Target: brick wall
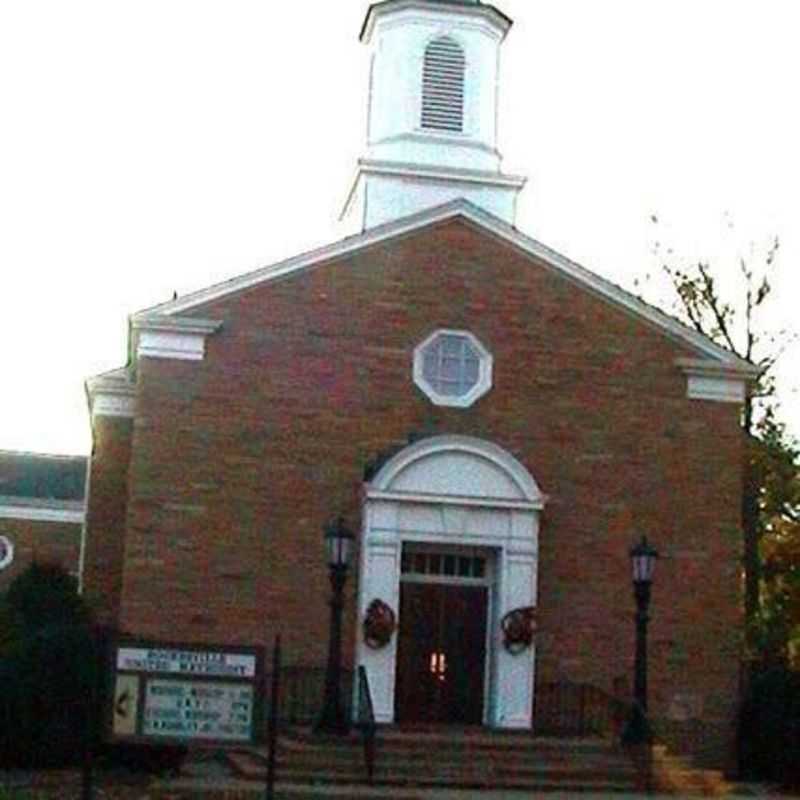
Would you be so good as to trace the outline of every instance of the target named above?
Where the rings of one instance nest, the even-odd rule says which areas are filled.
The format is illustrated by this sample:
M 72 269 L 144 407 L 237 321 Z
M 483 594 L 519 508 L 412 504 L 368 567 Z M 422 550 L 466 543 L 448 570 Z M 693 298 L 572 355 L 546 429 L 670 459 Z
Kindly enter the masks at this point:
M 127 483 L 131 441 L 132 421 L 124 418 L 98 416 L 93 423 L 93 453 L 90 464 L 89 483 L 89 501 L 87 509 L 87 531 L 83 581 L 84 593 L 99 622 L 104 625 L 115 626 L 118 618 L 124 559 L 124 535 L 128 489 Z
M 9 566 L 0 571 L 0 595 L 6 592 L 11 582 L 35 561 L 48 564 L 59 564 L 77 577 L 78 571 L 82 525 L 74 523 L 0 518 L 0 535 L 6 536 L 12 541 L 14 548 L 14 560 Z
M 676 720 L 688 715 L 731 732 L 735 710 L 741 618 L 738 598 L 740 443 L 736 406 L 686 399 L 686 378 L 674 365 L 675 357 L 697 355 L 512 248 L 460 221 L 435 226 L 195 310 L 197 316 L 224 320 L 223 330 L 208 339 L 206 360 L 197 363 L 142 359 L 138 368 L 138 411 L 133 433 L 121 623 L 133 633 L 191 641 L 264 642 L 281 629 L 289 662 L 323 663 L 326 645 L 328 585 L 320 526 L 339 511 L 358 530 L 363 466 L 376 454 L 420 430 L 482 437 L 504 447 L 524 463 L 551 499 L 544 513 L 540 540 L 538 669 L 541 677 L 587 681 L 606 688 L 633 671 L 633 610 L 627 548 L 643 532 L 662 551 L 653 594 L 651 637 L 651 702 L 655 715 Z M 414 346 L 439 327 L 470 329 L 494 355 L 494 389 L 468 410 L 436 408 L 412 385 L 411 362 Z M 355 577 L 349 582 L 347 655 L 353 651 Z

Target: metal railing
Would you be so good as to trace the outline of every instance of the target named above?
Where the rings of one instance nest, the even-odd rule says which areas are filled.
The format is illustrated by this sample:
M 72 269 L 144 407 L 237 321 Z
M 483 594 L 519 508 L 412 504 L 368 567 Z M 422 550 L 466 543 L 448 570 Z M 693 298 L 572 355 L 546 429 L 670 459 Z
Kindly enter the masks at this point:
M 373 782 L 376 752 L 376 726 L 373 703 L 367 673 L 364 666 L 359 666 L 358 670 L 356 727 L 362 732 L 366 768 L 369 782 Z
M 280 695 L 282 666 L 281 639 L 279 633 L 275 639 L 273 654 L 272 670 L 269 682 L 264 684 L 270 688 L 267 743 L 268 747 L 267 765 L 265 791 L 265 800 L 274 800 L 277 762 L 277 742 L 280 712 Z
M 312 726 L 316 723 L 319 716 L 324 690 L 326 672 L 325 668 L 304 666 L 285 666 L 281 667 L 278 703 L 280 724 L 301 727 Z M 353 672 L 349 670 L 342 670 L 341 698 L 347 718 L 352 719 Z M 271 679 L 269 674 L 266 679 L 268 686 Z
M 325 668 L 298 666 L 282 666 L 278 654 L 271 670 L 265 678 L 265 685 L 270 691 L 268 737 L 269 743 L 268 750 L 270 759 L 274 759 L 275 738 L 277 730 L 284 726 L 313 726 L 318 720 L 326 673 Z M 341 693 L 346 719 L 355 720 L 355 728 L 362 734 L 365 762 L 368 779 L 372 781 L 374 773 L 376 749 L 376 727 L 373 703 L 366 670 L 359 666 L 355 693 L 353 689 L 354 672 L 347 670 L 342 671 L 342 689 Z M 274 766 L 272 766 L 273 778 L 267 781 L 271 786 L 274 779 Z M 276 651 L 279 652 L 279 643 L 276 642 Z
M 565 681 L 538 683 L 535 694 L 534 719 L 534 732 L 539 735 L 584 737 L 588 736 L 619 735 L 629 713 L 630 703 L 592 685 Z
M 534 714 L 534 731 L 535 735 L 584 737 L 591 736 L 602 736 L 613 739 L 624 747 L 636 771 L 638 784 L 647 794 L 653 790 L 653 730 L 645 711 L 625 697 L 616 696 L 593 685 L 559 681 L 538 684 L 536 688 Z

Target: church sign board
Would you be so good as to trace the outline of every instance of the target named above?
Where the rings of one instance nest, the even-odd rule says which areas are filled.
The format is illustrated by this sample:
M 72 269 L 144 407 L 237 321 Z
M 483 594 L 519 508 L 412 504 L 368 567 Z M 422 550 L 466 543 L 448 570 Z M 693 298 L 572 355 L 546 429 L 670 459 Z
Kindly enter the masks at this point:
M 116 642 L 113 649 L 113 690 L 109 712 L 110 732 L 112 740 L 145 743 L 230 745 L 256 743 L 260 737 L 263 690 L 263 651 L 259 648 L 183 645 L 138 641 Z

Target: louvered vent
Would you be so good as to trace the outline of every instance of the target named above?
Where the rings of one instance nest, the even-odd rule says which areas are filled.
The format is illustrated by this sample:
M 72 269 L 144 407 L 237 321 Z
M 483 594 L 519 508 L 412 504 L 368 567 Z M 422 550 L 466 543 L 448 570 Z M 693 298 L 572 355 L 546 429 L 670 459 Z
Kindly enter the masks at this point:
M 422 128 L 458 132 L 463 131 L 464 86 L 465 60 L 461 47 L 450 37 L 442 37 L 433 41 L 427 46 L 424 58 L 422 96 L 422 109 L 421 122 Z

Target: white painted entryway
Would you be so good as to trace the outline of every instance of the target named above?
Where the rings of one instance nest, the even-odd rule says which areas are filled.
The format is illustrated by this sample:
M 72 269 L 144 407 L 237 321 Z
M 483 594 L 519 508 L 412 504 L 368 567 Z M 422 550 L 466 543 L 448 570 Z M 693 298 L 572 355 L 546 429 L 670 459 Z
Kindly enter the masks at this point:
M 360 624 L 369 605 L 375 598 L 383 601 L 399 614 L 402 544 L 422 543 L 444 547 L 463 546 L 482 549 L 493 555 L 493 581 L 488 626 L 488 673 L 484 703 L 484 723 L 496 728 L 521 729 L 531 726 L 535 663 L 535 646 L 513 656 L 503 647 L 500 622 L 507 611 L 536 604 L 539 518 L 546 499 L 528 470 L 511 454 L 491 442 L 465 436 L 436 436 L 411 444 L 385 463 L 364 491 L 358 608 L 359 618 L 356 664 L 367 669 L 377 723 L 392 723 L 395 718 L 395 694 L 397 659 L 397 635 L 384 649 L 372 650 L 364 642 Z

